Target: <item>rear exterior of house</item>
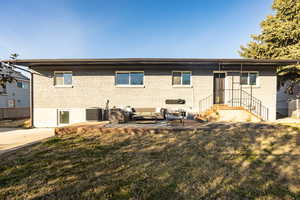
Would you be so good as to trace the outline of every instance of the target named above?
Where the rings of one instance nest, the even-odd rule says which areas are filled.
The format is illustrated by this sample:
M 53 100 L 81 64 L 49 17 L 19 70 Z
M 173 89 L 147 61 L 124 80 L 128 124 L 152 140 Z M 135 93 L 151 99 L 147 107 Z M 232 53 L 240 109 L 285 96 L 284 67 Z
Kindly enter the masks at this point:
M 31 60 L 19 61 L 19 63 L 30 67 L 34 72 L 32 76 L 32 107 L 33 125 L 37 127 L 52 127 L 86 121 L 86 109 L 92 107 L 104 107 L 109 99 L 109 107 L 117 107 L 122 108 L 129 106 L 136 108 L 143 108 L 148 107 L 157 108 L 177 109 L 184 110 L 191 115 L 203 112 L 215 104 L 225 104 L 235 107 L 243 107 L 264 120 L 276 120 L 276 94 L 277 86 L 276 69 L 278 62 L 235 59 L 138 59 L 108 59 L 78 60 Z M 179 100 L 185 100 L 179 104 L 168 104 L 165 100 Z

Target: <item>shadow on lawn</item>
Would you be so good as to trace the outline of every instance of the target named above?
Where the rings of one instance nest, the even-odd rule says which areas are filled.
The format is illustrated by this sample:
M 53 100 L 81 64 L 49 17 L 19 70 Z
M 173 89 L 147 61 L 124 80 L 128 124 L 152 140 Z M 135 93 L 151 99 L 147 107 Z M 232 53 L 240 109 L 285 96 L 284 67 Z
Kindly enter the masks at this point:
M 16 198 L 37 199 L 154 199 L 293 199 L 300 198 L 300 149 L 299 144 L 300 137 L 299 130 L 279 125 L 243 123 L 214 123 L 205 125 L 196 131 L 181 131 L 164 134 L 144 134 L 141 129 L 131 135 L 119 133 L 73 135 L 50 139 L 44 143 L 27 148 L 2 158 L 0 169 L 0 198 L 12 199 Z

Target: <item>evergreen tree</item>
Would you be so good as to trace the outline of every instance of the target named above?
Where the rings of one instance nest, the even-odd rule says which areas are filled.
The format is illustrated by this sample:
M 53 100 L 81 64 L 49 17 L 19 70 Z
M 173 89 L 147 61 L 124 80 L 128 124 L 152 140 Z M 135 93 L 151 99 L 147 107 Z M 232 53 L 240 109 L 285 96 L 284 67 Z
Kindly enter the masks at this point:
M 300 60 L 300 0 L 274 0 L 272 8 L 275 12 L 274 14 L 267 17 L 261 24 L 261 33 L 257 35 L 250 36 L 254 39 L 245 46 L 241 46 L 241 50 L 239 52 L 241 56 L 246 58 L 261 59 L 295 59 Z M 288 92 L 291 93 L 294 85 L 300 82 L 300 65 L 295 66 L 288 66 L 279 68 L 277 73 L 280 86 L 288 81 L 289 81 L 290 85 L 288 88 Z

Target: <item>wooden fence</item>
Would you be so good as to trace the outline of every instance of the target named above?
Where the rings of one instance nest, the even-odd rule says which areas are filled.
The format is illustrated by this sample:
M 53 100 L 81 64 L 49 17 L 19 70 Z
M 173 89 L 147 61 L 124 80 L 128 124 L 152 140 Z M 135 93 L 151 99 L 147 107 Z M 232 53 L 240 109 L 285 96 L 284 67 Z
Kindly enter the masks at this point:
M 25 118 L 30 117 L 30 107 L 21 107 L 17 108 L 0 108 L 0 120 L 3 119 L 10 119 Z

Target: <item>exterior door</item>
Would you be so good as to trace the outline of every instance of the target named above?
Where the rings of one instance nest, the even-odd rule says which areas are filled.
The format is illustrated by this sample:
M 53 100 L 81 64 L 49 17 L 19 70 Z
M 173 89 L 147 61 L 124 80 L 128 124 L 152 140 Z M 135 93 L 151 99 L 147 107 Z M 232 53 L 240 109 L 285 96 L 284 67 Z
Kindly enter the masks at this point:
M 214 73 L 214 104 L 224 104 L 225 102 L 225 73 Z

